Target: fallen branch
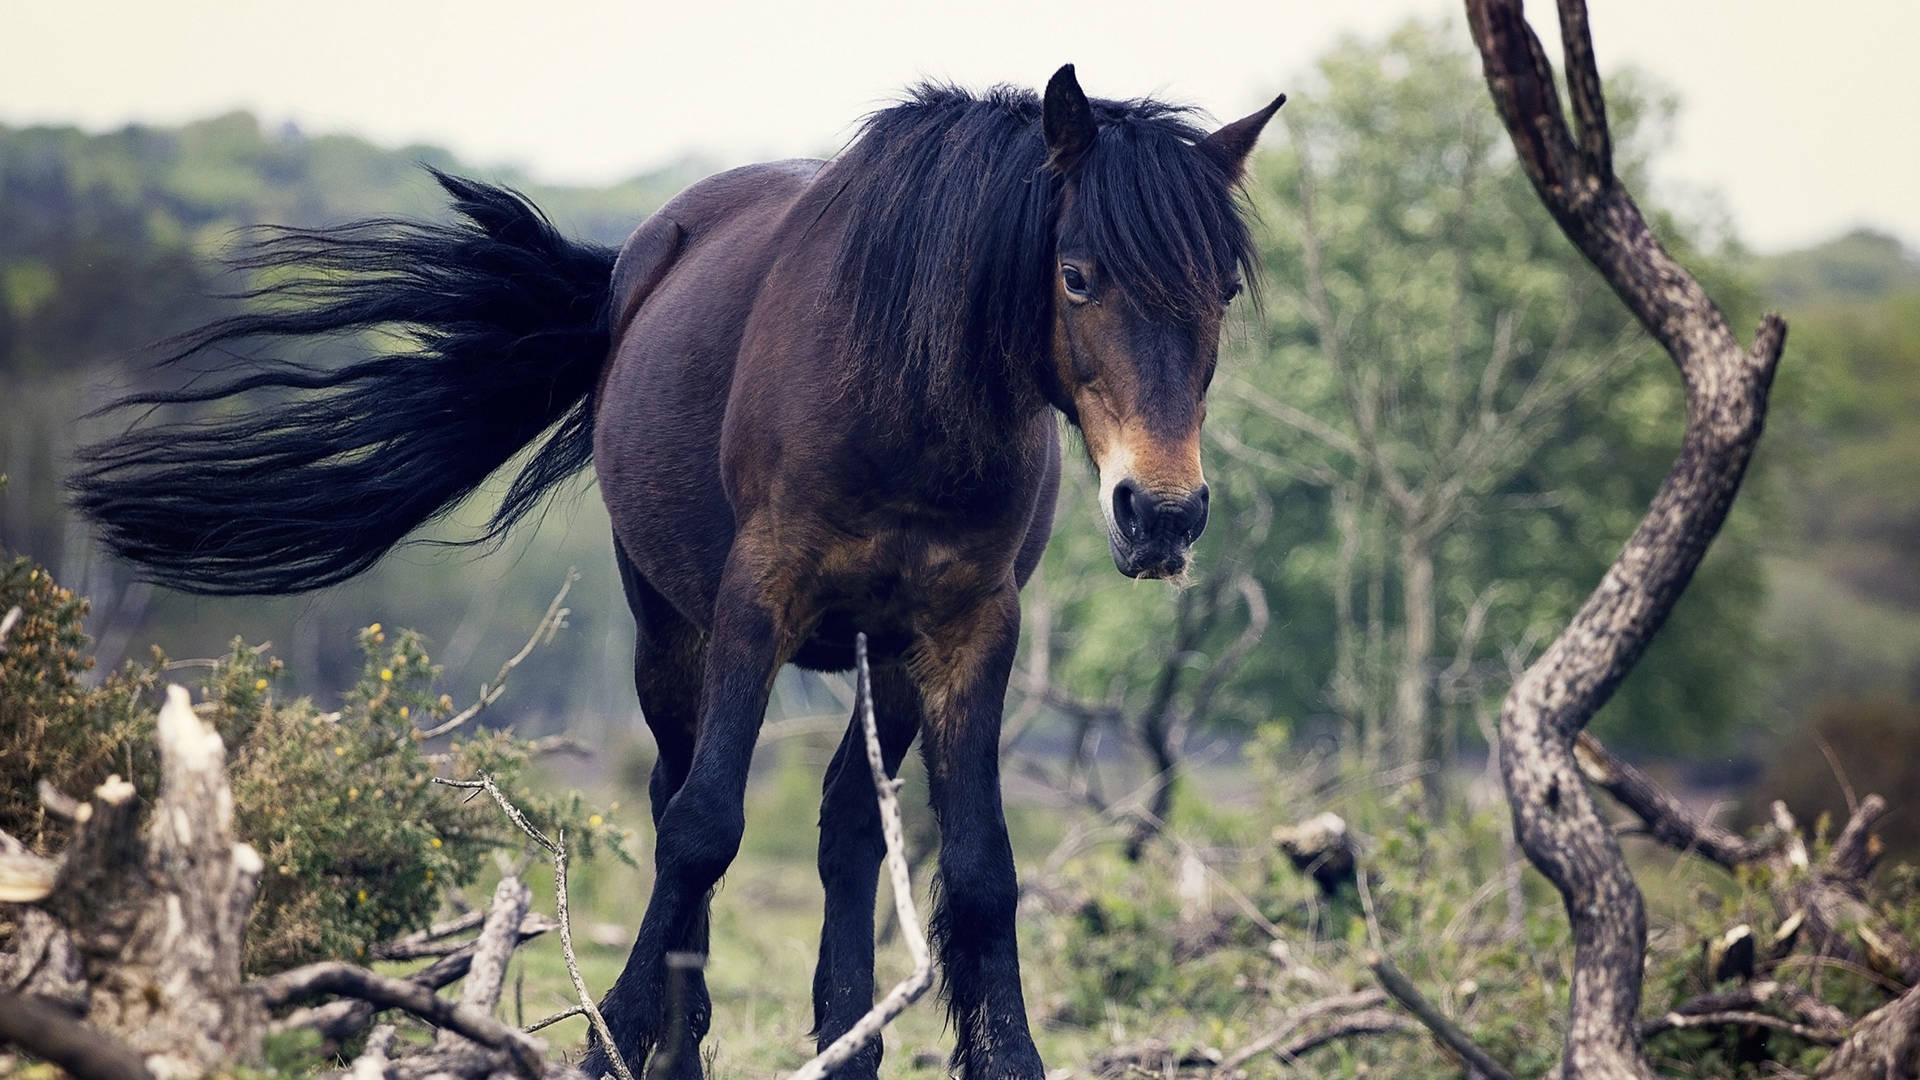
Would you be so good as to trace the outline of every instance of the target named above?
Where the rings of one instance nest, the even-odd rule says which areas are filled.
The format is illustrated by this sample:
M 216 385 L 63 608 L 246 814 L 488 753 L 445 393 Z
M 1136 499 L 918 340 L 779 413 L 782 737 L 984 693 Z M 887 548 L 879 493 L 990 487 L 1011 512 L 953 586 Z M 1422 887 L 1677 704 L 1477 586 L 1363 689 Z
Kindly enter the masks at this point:
M 1370 953 L 1366 958 L 1366 963 L 1387 993 L 1402 1005 L 1433 1034 L 1437 1041 L 1464 1060 L 1489 1080 L 1514 1080 L 1512 1073 L 1495 1060 L 1468 1035 L 1427 1000 L 1384 954 Z
M 1314 1050 L 1344 1039 L 1383 1035 L 1418 1035 L 1422 1029 L 1417 1023 L 1384 1009 L 1372 1009 L 1346 1015 L 1315 1030 L 1301 1035 L 1291 1041 L 1273 1048 L 1273 1053 L 1283 1061 L 1290 1062 Z
M 305 1028 L 320 1034 L 325 1045 L 336 1047 L 357 1035 L 373 1022 L 381 1009 L 371 1002 L 349 998 L 295 1011 L 270 1024 L 269 1033 Z M 478 945 L 470 941 L 461 944 L 429 966 L 407 976 L 407 980 L 432 990 L 438 990 L 466 976 Z M 556 925 L 542 916 L 530 914 L 523 919 L 519 939 L 522 943 L 550 930 Z
M 820 1080 L 849 1060 L 881 1032 L 884 1027 L 926 992 L 934 978 L 927 940 L 914 904 L 897 793 L 901 782 L 887 775 L 882 754 L 872 700 L 865 634 L 856 634 L 855 647 L 858 695 L 870 769 L 877 794 L 892 890 L 899 925 L 915 969 L 865 1014 L 848 1031 L 795 1072 L 788 1080 Z
M 154 1080 L 139 1054 L 117 1040 L 104 1036 L 75 1017 L 30 996 L 0 992 L 0 1046 L 13 1045 L 33 1056 L 58 1066 L 77 1080 Z
M 460 1000 L 461 1006 L 491 1016 L 497 1006 L 512 952 L 519 942 L 519 926 L 531 902 L 531 891 L 517 876 L 507 875 L 498 883 L 480 935 L 476 939 L 468 973 L 462 981 Z M 435 1041 L 434 1052 L 444 1053 L 457 1048 L 457 1037 L 442 1031 Z
M 379 1006 L 403 1010 L 442 1028 L 447 1028 L 485 1048 L 504 1052 L 518 1072 L 532 1078 L 542 1074 L 545 1044 L 475 1008 L 439 997 L 432 990 L 416 982 L 384 976 L 344 962 L 325 961 L 255 980 L 248 988 L 265 1008 L 281 1007 L 309 997 L 328 994 L 357 998 Z

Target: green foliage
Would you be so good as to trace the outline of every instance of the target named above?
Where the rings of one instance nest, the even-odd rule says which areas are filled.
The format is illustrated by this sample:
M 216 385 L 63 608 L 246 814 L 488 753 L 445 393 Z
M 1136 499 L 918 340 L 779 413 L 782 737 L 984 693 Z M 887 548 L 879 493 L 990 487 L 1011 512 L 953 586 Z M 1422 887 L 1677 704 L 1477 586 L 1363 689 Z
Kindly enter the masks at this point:
M 142 700 L 158 681 L 155 670 L 131 665 L 92 687 L 82 681 L 94 664 L 82 626 L 88 603 L 54 582 L 50 574 L 27 558 L 14 558 L 0 570 L 0 616 L 18 607 L 20 614 L 0 648 L 0 794 L 0 830 L 44 850 L 50 823 L 34 795 L 37 779 L 52 777 L 87 791 L 114 773 L 152 772 L 151 726 Z
M 405 630 L 390 636 L 376 623 L 359 633 L 363 669 L 338 711 L 322 712 L 308 699 L 283 700 L 276 691 L 284 665 L 240 639 L 201 679 L 202 714 L 226 742 L 238 835 L 259 849 L 266 866 L 248 938 L 247 967 L 264 972 L 327 957 L 363 957 L 372 945 L 425 925 L 442 906 L 447 888 L 472 882 L 497 850 L 520 850 L 526 841 L 491 802 L 435 786 L 432 777 L 490 774 L 543 831 L 566 830 L 572 849 L 587 858 L 603 845 L 624 857 L 623 838 L 576 791 L 561 797 L 536 793 L 529 782 L 530 744 L 505 731 L 463 731 L 444 753 L 428 753 L 416 727 L 445 721 L 455 710 L 416 634 Z M 130 665 L 95 688 L 83 685 L 89 643 L 80 628 L 87 606 L 25 558 L 0 573 L 0 612 L 18 604 L 22 614 L 0 657 L 0 827 L 49 853 L 60 846 L 57 824 L 46 819 L 33 792 L 39 780 L 82 798 L 110 773 L 119 773 L 150 799 L 159 775 L 152 745 L 156 697 L 168 664 Z

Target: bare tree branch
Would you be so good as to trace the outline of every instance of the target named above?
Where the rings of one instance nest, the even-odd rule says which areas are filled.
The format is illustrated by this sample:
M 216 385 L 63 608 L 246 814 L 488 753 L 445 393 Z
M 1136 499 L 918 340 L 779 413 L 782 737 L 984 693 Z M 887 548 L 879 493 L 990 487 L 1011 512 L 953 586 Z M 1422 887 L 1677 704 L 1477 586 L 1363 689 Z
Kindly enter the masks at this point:
M 577 569 L 569 568 L 561 586 L 522 648 L 502 665 L 491 682 L 482 684 L 479 695 L 473 704 L 440 724 L 420 732 L 420 738 L 428 739 L 449 733 L 470 722 L 503 694 L 508 676 L 541 644 L 550 643 L 554 635 L 564 626 L 569 610 L 562 606 L 573 584 L 579 580 Z
M 1459 1056 L 1489 1080 L 1514 1080 L 1511 1073 L 1489 1055 L 1462 1030 L 1427 1000 L 1384 954 L 1375 952 L 1368 955 L 1365 961 L 1387 993 L 1416 1017 L 1443 1046 Z
M 1582 144 L 1569 133 L 1545 51 L 1526 22 L 1521 0 L 1466 0 L 1468 20 L 1495 104 L 1535 190 L 1564 232 L 1674 360 L 1686 389 L 1688 420 L 1681 451 L 1635 533 L 1573 621 L 1512 689 L 1503 705 L 1501 762 L 1521 848 L 1563 896 L 1576 939 L 1564 1070 L 1569 1077 L 1652 1077 L 1639 1043 L 1637 1022 L 1646 938 L 1644 902 L 1621 852 L 1584 787 L 1573 753 L 1573 741 L 1639 658 L 1666 619 L 1724 521 L 1761 432 L 1768 391 L 1784 343 L 1785 323 L 1774 315 L 1764 320 L 1751 349 L 1742 349 L 1713 300 L 1661 245 L 1611 167 L 1599 81 L 1582 0 L 1562 0 L 1560 7 Z
M 1694 816 L 1678 800 L 1631 765 L 1615 756 L 1590 734 L 1582 731 L 1575 742 L 1575 757 L 1581 772 L 1641 819 L 1654 839 L 1681 852 L 1697 854 L 1729 870 L 1779 851 L 1787 838 L 1772 829 L 1751 840 Z
M 310 996 L 329 994 L 359 998 L 381 1006 L 400 1009 L 452 1031 L 488 1049 L 503 1051 L 522 1076 L 540 1077 L 545 1050 L 544 1044 L 472 1007 L 439 997 L 430 989 L 412 981 L 383 976 L 346 963 L 327 960 L 256 980 L 248 988 L 265 1007 L 279 1007 Z
M 607 1053 L 608 1060 L 619 1080 L 634 1080 L 633 1074 L 617 1048 L 604 1019 L 586 986 L 572 942 L 568 901 L 567 878 L 568 854 L 564 831 L 555 839 L 550 839 L 529 821 L 525 816 L 504 794 L 491 776 L 483 773 L 474 781 L 456 781 L 435 777 L 434 782 L 450 787 L 485 790 L 490 795 L 514 824 L 552 856 L 556 891 L 556 912 L 564 959 L 581 1008 L 588 1017 L 596 1036 Z

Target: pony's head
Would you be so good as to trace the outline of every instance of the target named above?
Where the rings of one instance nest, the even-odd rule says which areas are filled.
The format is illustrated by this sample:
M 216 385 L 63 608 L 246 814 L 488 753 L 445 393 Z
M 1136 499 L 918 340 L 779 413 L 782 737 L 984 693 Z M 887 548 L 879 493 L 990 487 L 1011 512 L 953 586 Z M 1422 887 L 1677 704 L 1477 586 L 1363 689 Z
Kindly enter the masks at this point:
M 1255 265 L 1252 243 L 1235 194 L 1248 153 L 1284 98 L 1204 136 L 1155 103 L 1088 102 L 1069 64 L 1053 75 L 1043 98 L 1043 132 L 1051 166 L 1062 182 L 1054 235 L 1051 397 L 1080 429 L 1099 476 L 1100 505 L 1115 566 L 1129 577 L 1174 578 L 1185 572 L 1191 546 L 1206 524 L 1209 495 L 1200 457 L 1206 392 L 1215 370 L 1224 315 Z

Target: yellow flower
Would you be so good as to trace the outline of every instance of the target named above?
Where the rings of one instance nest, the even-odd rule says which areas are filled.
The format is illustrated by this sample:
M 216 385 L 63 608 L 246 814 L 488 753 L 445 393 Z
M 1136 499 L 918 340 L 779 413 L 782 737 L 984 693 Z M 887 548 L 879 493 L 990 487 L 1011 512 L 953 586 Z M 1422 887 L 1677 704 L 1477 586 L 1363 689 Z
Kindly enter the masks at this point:
M 376 621 L 367 628 L 367 633 L 377 634 L 382 631 L 382 624 Z
M 332 749 L 336 756 L 344 756 L 345 751 L 344 747 L 336 746 Z
M 376 632 L 374 635 L 374 641 L 377 643 L 384 643 L 385 640 L 385 636 L 383 632 Z
M 596 813 L 591 815 L 588 819 L 588 823 L 590 827 L 599 827 L 603 825 L 604 821 L 601 815 Z
M 393 677 L 393 671 L 389 668 L 382 668 L 379 672 L 379 676 L 382 681 L 391 681 Z
M 411 713 L 407 706 L 401 706 L 398 713 L 400 719 L 407 719 Z
M 362 904 L 367 902 L 368 896 L 365 889 L 361 889 L 356 892 L 356 901 Z
M 437 849 L 443 846 L 442 840 L 438 837 L 434 837 L 429 840 L 430 846 Z
M 264 691 L 268 688 L 269 684 L 268 680 L 264 678 L 260 678 L 255 681 L 254 687 L 255 691 Z
M 425 880 L 430 881 L 434 880 L 435 875 L 433 869 L 428 869 L 425 873 Z
M 357 787 L 350 787 L 348 790 L 347 796 L 350 801 L 358 800 L 359 791 Z

